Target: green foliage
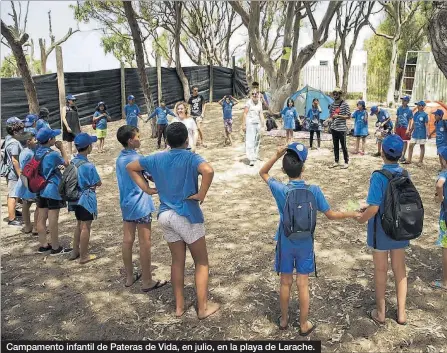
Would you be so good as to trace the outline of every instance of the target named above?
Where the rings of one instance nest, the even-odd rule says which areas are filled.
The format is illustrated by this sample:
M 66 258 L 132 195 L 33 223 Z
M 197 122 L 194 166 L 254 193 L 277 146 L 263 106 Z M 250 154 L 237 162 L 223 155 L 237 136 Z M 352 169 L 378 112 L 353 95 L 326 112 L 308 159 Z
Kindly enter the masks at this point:
M 133 47 L 131 40 L 123 40 L 122 36 L 115 34 L 110 34 L 108 35 L 104 35 L 101 39 L 101 44 L 106 54 L 112 53 L 116 59 L 122 62 L 131 67 L 135 67 L 134 62 L 135 55 Z
M 386 99 L 388 84 L 390 76 L 389 68 L 392 52 L 392 45 L 391 41 L 383 37 L 373 35 L 373 36 L 365 40 L 364 47 L 368 54 L 368 67 L 367 78 L 368 96 L 370 100 L 382 101 Z M 412 20 L 405 25 L 402 30 L 402 35 L 398 43 L 398 60 L 397 77 L 400 77 L 405 60 L 406 52 L 412 50 L 421 50 L 428 44 L 427 31 L 428 18 L 426 15 L 427 8 L 422 7 L 415 14 Z M 387 16 L 377 29 L 378 33 L 393 35 L 395 30 L 395 25 L 392 20 Z M 396 82 L 400 86 L 400 79 Z
M 0 72 L 0 77 L 7 78 L 20 77 L 20 72 L 19 72 L 15 58 L 12 53 L 4 57 L 1 67 Z M 41 60 L 33 60 L 30 64 L 30 55 L 25 55 L 26 59 L 29 65 L 30 65 L 29 69 L 30 69 L 32 75 L 42 75 L 41 64 Z M 47 70 L 47 74 L 52 72 Z
M 322 48 L 329 48 L 334 49 L 336 45 L 336 44 L 335 40 L 332 40 L 328 41 L 324 44 L 323 44 Z M 338 43 L 337 44 L 338 46 Z

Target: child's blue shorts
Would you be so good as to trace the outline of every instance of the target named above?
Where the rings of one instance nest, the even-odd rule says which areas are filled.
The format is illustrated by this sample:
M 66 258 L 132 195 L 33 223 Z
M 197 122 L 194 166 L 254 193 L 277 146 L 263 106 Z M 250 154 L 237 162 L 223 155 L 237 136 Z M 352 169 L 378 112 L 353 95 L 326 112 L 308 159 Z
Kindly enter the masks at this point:
M 281 246 L 282 250 L 280 255 L 279 250 L 279 244 L 276 249 L 275 270 L 277 272 L 287 274 L 293 274 L 294 268 L 298 274 L 309 274 L 315 271 L 314 252 L 312 241 L 310 239 L 310 242 L 306 244 L 302 244 L 299 246 Z

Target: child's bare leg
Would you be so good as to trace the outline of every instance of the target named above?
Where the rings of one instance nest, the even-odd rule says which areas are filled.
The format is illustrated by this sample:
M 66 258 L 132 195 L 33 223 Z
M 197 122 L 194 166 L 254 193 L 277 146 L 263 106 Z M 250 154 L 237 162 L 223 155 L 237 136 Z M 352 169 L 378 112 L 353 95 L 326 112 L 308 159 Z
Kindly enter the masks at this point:
M 405 262 L 405 249 L 397 249 L 395 250 L 391 250 L 391 264 L 395 279 L 395 283 L 397 296 L 397 321 L 400 323 L 405 323 L 407 318 L 405 309 L 406 307 L 407 283 L 406 269 Z
M 7 198 L 8 216 L 8 220 L 11 221 L 15 220 L 16 216 L 16 209 L 17 199 L 12 197 L 7 196 L 9 197 Z
M 48 210 L 48 218 L 49 228 L 51 240 L 51 244 L 53 249 L 59 249 L 60 244 L 59 243 L 59 235 L 58 231 L 59 217 L 60 210 L 58 209 L 54 209 L 56 210 Z M 46 234 L 46 230 L 44 226 L 44 231 Z
M 420 147 L 420 152 L 419 165 L 422 165 L 423 163 L 424 158 L 425 154 L 425 144 L 421 144 Z
M 72 253 L 70 257 L 71 260 L 73 260 L 77 259 L 80 255 L 80 251 L 79 246 L 80 248 L 81 230 L 81 224 L 82 222 L 78 220 L 76 226 L 74 234 L 73 243 L 73 248 Z
M 404 141 L 404 145 L 402 154 L 402 158 L 405 158 L 406 150 L 407 152 L 408 142 L 406 141 Z
M 308 280 L 309 276 L 306 274 L 298 274 L 296 278 L 299 295 L 300 317 L 300 326 L 301 332 L 308 332 L 312 328 L 312 324 L 308 320 L 309 308 L 310 304 L 309 293 Z
M 360 138 L 361 137 L 357 137 L 356 140 L 355 153 L 358 153 L 359 152 Z
M 198 319 L 204 319 L 214 313 L 219 309 L 219 305 L 208 301 L 208 286 L 209 268 L 207 251 L 205 237 L 203 237 L 188 246 L 195 264 L 195 277 L 198 308 Z
M 367 137 L 362 137 L 362 152 L 365 153 L 366 138 Z
M 413 151 L 414 149 L 415 144 L 414 143 L 410 143 L 408 155 L 408 159 L 407 162 L 408 164 L 412 162 Z
M 228 133 L 228 137 L 230 146 L 232 145 L 232 140 L 231 133 Z
M 40 246 L 45 247 L 48 245 L 46 229 L 46 223 L 48 216 L 48 209 L 44 209 L 40 208 L 38 214 L 38 219 L 37 228 Z
M 88 254 L 88 249 L 90 236 L 91 228 L 92 221 L 82 221 L 80 225 L 81 229 L 80 238 L 80 260 L 79 260 L 81 264 L 87 262 L 91 259 Z
M 379 140 L 378 143 L 378 152 L 376 152 L 380 155 L 381 154 L 382 146 L 382 141 Z
M 186 244 L 182 241 L 178 241 L 176 242 L 168 243 L 169 248 L 171 252 L 172 261 L 171 264 L 171 281 L 173 289 L 175 299 L 176 303 L 176 316 L 179 317 L 183 315 L 185 311 L 184 296 L 184 275 L 186 252 Z
M 388 264 L 388 252 L 382 252 L 374 251 L 373 254 L 374 270 L 375 290 L 376 304 L 375 315 L 374 310 L 371 314 L 374 318 L 381 322 L 385 322 L 385 295 L 387 278 Z
M 151 258 L 151 223 L 145 224 L 139 224 L 137 225 L 139 241 L 140 253 L 140 263 L 142 271 L 142 289 L 152 288 Z
M 30 211 L 31 203 L 27 201 L 23 200 L 22 213 L 24 224 L 24 231 L 27 233 L 32 231 L 33 227 L 31 223 L 31 218 Z
M 37 228 L 38 220 L 39 210 L 36 206 L 34 213 L 34 218 L 33 227 L 32 229 L 33 233 L 37 233 Z
M 126 275 L 126 286 L 131 286 L 134 282 L 134 277 L 132 259 L 132 252 L 133 244 L 135 239 L 136 223 L 130 222 L 123 222 L 123 238 L 122 251 L 123 261 L 125 269 Z
M 288 315 L 288 311 L 290 296 L 291 287 L 293 282 L 293 274 L 287 274 L 281 273 L 280 282 L 280 307 L 281 311 L 280 326 L 284 328 L 288 326 L 289 317 Z

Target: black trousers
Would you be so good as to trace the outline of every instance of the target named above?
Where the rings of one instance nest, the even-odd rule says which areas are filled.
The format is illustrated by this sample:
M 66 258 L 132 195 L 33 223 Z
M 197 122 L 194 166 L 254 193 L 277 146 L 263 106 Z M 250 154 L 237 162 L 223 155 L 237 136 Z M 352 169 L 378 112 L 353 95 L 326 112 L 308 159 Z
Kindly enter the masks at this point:
M 338 131 L 332 130 L 332 137 L 333 141 L 334 151 L 335 162 L 338 163 L 339 161 L 339 145 L 341 145 L 343 153 L 345 163 L 349 163 L 349 158 L 346 143 L 346 132 L 344 131 Z
M 310 147 L 312 148 L 314 136 L 314 133 L 316 132 L 318 144 L 318 147 L 320 147 L 321 137 L 321 132 L 318 130 L 316 131 L 311 130 L 310 133 Z
M 168 125 L 166 124 L 157 124 L 158 144 L 158 147 L 160 147 L 161 143 L 162 136 L 166 145 L 166 130 Z

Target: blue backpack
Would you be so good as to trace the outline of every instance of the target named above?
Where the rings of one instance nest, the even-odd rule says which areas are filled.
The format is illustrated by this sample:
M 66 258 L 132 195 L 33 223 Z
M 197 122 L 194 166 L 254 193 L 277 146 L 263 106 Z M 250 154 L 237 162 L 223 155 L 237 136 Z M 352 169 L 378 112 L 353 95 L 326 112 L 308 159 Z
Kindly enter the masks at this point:
M 294 188 L 289 186 L 289 190 L 286 195 L 286 200 L 283 212 L 283 218 L 282 222 L 286 237 L 290 240 L 297 240 L 311 238 L 314 242 L 314 234 L 316 226 L 317 212 L 317 203 L 314 195 L 310 190 L 310 186 L 306 186 L 306 188 Z M 279 237 L 279 263 L 281 263 L 281 237 Z M 315 276 L 317 277 L 316 263 L 315 265 Z M 314 263 L 315 261 L 315 254 L 314 256 Z

